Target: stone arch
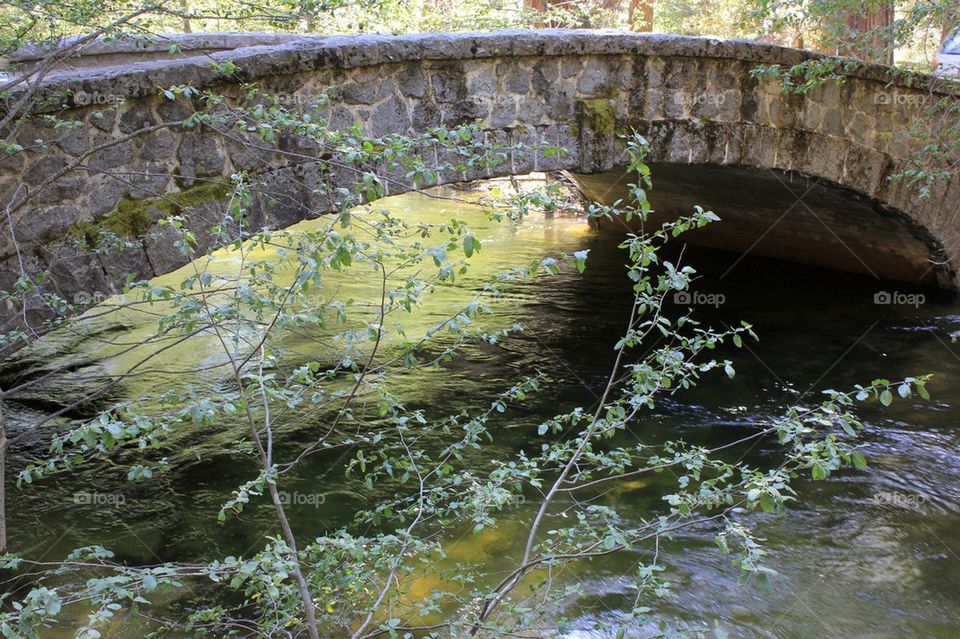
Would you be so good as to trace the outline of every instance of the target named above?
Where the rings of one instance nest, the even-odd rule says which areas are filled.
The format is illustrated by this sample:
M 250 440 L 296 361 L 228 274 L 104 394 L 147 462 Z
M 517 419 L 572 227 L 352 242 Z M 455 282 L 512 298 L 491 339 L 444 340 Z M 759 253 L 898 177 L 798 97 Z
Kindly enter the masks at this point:
M 359 122 L 373 134 L 422 132 L 434 127 L 480 122 L 480 143 L 497 141 L 533 150 L 544 145 L 565 148 L 566 155 L 514 152 L 497 167 L 445 173 L 436 180 L 443 183 L 534 171 L 564 170 L 583 175 L 598 174 L 626 163 L 620 134 L 636 128 L 650 139 L 655 161 L 677 164 L 752 167 L 821 178 L 877 202 L 880 210 L 906 216 L 905 233 L 927 236 L 937 276 L 920 280 L 950 288 L 957 287 L 959 180 L 943 184 L 934 196 L 923 200 L 903 184 L 887 178 L 908 165 L 920 142 L 899 134 L 922 122 L 921 104 L 940 95 L 928 84 L 903 80 L 884 67 L 868 65 L 846 73 L 843 83 L 828 83 L 802 96 L 785 95 L 775 81 L 758 78 L 752 71 L 760 64 L 794 65 L 815 56 L 806 52 L 764 44 L 689 37 L 598 31 L 545 30 L 399 36 L 303 37 L 246 41 L 237 37 L 194 43 L 195 54 L 166 59 L 158 51 L 127 65 L 122 42 L 98 47 L 99 62 L 53 74 L 34 88 L 41 101 L 37 110 L 84 122 L 86 127 L 55 136 L 33 123 L 18 133 L 26 151 L 0 160 L 0 201 L 12 212 L 0 236 L 0 289 L 8 290 L 19 275 L 50 271 L 50 285 L 68 300 L 78 292 L 115 290 L 131 271 L 147 278 L 179 266 L 175 232 L 156 223 L 167 205 L 188 214 L 198 232 L 217 201 L 217 186 L 239 169 L 252 172 L 257 196 L 253 214 L 259 224 L 277 228 L 334 209 L 336 188 L 354 185 L 359 167 L 331 152 L 285 136 L 268 146 L 243 144 L 240 136 L 168 125 L 194 111 L 190 100 L 158 97 L 157 87 L 188 84 L 238 98 L 244 81 L 300 107 L 324 92 L 330 99 L 321 109 L 333 128 Z M 80 229 L 109 223 L 130 232 L 131 250 L 104 255 L 79 251 L 67 240 Z M 414 188 L 403 175 L 387 176 L 390 195 Z M 209 62 L 231 60 L 239 71 L 225 78 Z M 50 142 L 40 147 L 30 142 L 40 136 Z
M 658 122 L 639 129 L 651 143 L 654 185 L 650 198 L 654 208 L 667 216 L 679 215 L 699 204 L 718 213 L 724 223 L 687 235 L 695 244 L 871 275 L 883 279 L 944 288 L 956 288 L 956 236 L 952 226 L 943 227 L 940 215 L 902 184 L 888 180 L 896 165 L 888 155 L 812 132 L 739 124 Z M 622 169 L 614 168 L 603 173 L 571 175 L 587 197 L 610 203 L 628 196 Z

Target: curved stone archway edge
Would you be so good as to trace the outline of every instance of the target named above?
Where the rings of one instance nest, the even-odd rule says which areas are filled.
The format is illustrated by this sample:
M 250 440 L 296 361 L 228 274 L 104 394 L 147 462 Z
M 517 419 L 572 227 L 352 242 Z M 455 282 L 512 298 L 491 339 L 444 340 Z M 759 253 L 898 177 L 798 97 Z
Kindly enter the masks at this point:
M 39 118 L 16 137 L 28 150 L 0 161 L 0 199 L 6 207 L 31 193 L 28 206 L 15 207 L 0 233 L 0 289 L 8 290 L 21 274 L 51 273 L 49 283 L 67 300 L 117 289 L 131 272 L 143 278 L 166 273 L 183 263 L 174 229 L 157 225 L 165 206 L 145 206 L 131 249 L 98 254 L 79 250 L 70 239 L 78 226 L 103 224 L 131 202 L 158 200 L 187 213 L 204 249 L 214 242 L 204 230 L 215 215 L 219 185 L 237 170 L 254 174 L 256 195 L 252 216 L 257 224 L 276 229 L 338 208 L 337 189 L 355 185 L 359 168 L 291 138 L 282 138 L 276 146 L 251 145 L 210 130 L 164 125 L 187 117 L 195 109 L 187 99 L 170 100 L 158 94 L 158 88 L 187 84 L 239 98 L 241 80 L 283 97 L 293 106 L 311 105 L 322 92 L 330 98 L 324 114 L 337 129 L 359 122 L 373 135 L 423 132 L 433 127 L 481 121 L 484 139 L 532 149 L 556 145 L 569 151 L 561 155 L 516 152 L 498 167 L 440 175 L 438 184 L 537 171 L 602 172 L 625 164 L 625 147 L 617 135 L 632 127 L 650 138 L 654 162 L 772 169 L 812 176 L 874 200 L 902 222 L 910 260 L 924 254 L 924 263 L 899 278 L 950 288 L 957 287 L 959 181 L 955 178 L 926 200 L 889 177 L 907 166 L 921 144 L 899 134 L 915 124 L 922 112 L 916 105 L 939 96 L 928 83 L 895 77 L 887 68 L 869 64 L 847 74 L 843 84 L 829 83 L 803 96 L 784 95 L 774 81 L 754 78 L 756 65 L 795 64 L 818 56 L 797 50 L 750 42 L 618 32 L 545 30 L 394 36 L 286 37 L 281 43 L 226 38 L 219 45 L 240 47 L 227 51 L 196 44 L 197 55 L 114 64 L 123 50 L 97 49 L 99 64 L 61 72 L 33 88 L 46 105 L 38 110 L 87 125 L 77 130 L 47 131 Z M 388 195 L 414 188 L 403 175 L 387 179 Z M 231 60 L 240 70 L 231 78 L 218 74 L 210 63 Z M 34 149 L 38 137 L 51 143 Z M 49 175 L 64 174 L 49 184 Z
M 304 39 L 302 35 L 279 33 L 192 33 L 188 34 L 173 34 L 151 37 L 115 39 L 96 39 L 87 41 L 81 36 L 68 37 L 54 45 L 30 45 L 9 53 L 6 57 L 8 61 L 16 63 L 18 70 L 31 70 L 53 53 L 76 49 L 76 54 L 67 57 L 47 74 L 47 78 L 61 76 L 78 70 L 122 66 L 128 67 L 132 64 L 160 59 L 167 68 L 173 60 L 256 46 L 274 46 Z

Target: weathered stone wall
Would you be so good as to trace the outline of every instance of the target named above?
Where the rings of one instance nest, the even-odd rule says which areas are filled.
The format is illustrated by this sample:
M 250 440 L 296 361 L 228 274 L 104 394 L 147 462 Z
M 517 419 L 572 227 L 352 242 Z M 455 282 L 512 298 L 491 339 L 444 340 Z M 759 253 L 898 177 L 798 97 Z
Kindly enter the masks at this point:
M 559 157 L 517 152 L 496 169 L 440 176 L 440 183 L 550 169 L 593 174 L 625 163 L 625 151 L 617 134 L 633 126 L 649 137 L 655 161 L 771 168 L 822 178 L 878 200 L 929 233 L 931 256 L 945 260 L 936 270 L 940 285 L 955 286 L 954 262 L 960 258 L 957 205 L 960 183 L 955 181 L 926 201 L 887 177 L 903 167 L 917 148 L 897 133 L 914 125 L 929 90 L 892 81 L 883 67 L 868 67 L 803 96 L 785 96 L 774 82 L 754 79 L 750 72 L 759 64 L 793 64 L 809 57 L 804 52 L 760 44 L 686 37 L 585 31 L 542 31 L 417 36 L 300 38 L 280 44 L 119 66 L 108 64 L 59 74 L 38 87 L 39 96 L 65 96 L 46 109 L 88 125 L 73 131 L 44 129 L 39 118 L 16 136 L 27 151 L 0 161 L 0 197 L 7 206 L 29 194 L 29 203 L 8 214 L 0 238 L 0 288 L 8 290 L 22 272 L 52 271 L 52 285 L 69 300 L 78 292 L 111 291 L 132 271 L 144 278 L 170 271 L 181 263 L 176 232 L 155 222 L 172 211 L 185 214 L 205 245 L 224 180 L 239 169 L 256 174 L 254 220 L 275 229 L 336 208 L 336 187 L 353 185 L 358 168 L 324 150 L 284 137 L 273 146 L 204 128 L 168 126 L 195 111 L 189 100 L 159 97 L 157 87 L 190 84 L 242 100 L 238 78 L 227 80 L 211 68 L 210 60 L 234 60 L 242 78 L 294 105 L 312 105 L 323 92 L 331 98 L 325 112 L 334 128 L 359 122 L 375 135 L 418 131 L 481 120 L 485 139 L 529 146 L 557 145 L 569 152 Z M 136 240 L 132 249 L 98 254 L 77 248 L 76 235 L 103 228 Z M 390 195 L 413 187 L 400 175 L 385 181 Z M 37 138 L 54 142 L 32 149 Z

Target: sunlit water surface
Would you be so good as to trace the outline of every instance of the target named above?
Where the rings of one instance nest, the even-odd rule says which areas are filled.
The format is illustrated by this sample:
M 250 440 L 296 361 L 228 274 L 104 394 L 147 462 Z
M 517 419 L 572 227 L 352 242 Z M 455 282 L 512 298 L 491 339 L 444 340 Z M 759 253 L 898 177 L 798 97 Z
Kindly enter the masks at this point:
M 750 516 L 770 553 L 769 565 L 778 571 L 770 594 L 738 583 L 738 571 L 713 546 L 711 528 L 681 534 L 661 549 L 660 562 L 668 567 L 677 597 L 656 604 L 659 618 L 721 628 L 736 637 L 960 637 L 960 459 L 960 350 L 946 335 L 960 326 L 960 314 L 954 296 L 928 291 L 920 307 L 875 304 L 877 291 L 915 292 L 901 286 L 797 265 L 688 249 L 682 258 L 703 274 L 694 287 L 699 293 L 722 294 L 722 305 L 697 307 L 701 318 L 717 327 L 743 319 L 752 322 L 762 341 L 729 355 L 736 363 L 737 377 L 709 376 L 699 388 L 662 403 L 632 429 L 639 441 L 655 443 L 678 438 L 706 444 L 731 441 L 793 403 L 812 403 L 823 388 L 844 388 L 876 378 L 932 372 L 931 401 L 896 402 L 890 409 L 864 408 L 869 470 L 842 472 L 823 482 L 798 481 L 799 499 L 786 516 Z M 488 405 L 492 396 L 538 369 L 553 379 L 546 389 L 496 423 L 496 440 L 482 456 L 500 458 L 541 445 L 535 429 L 541 420 L 595 400 L 611 364 L 612 348 L 629 312 L 630 290 L 615 236 L 593 232 L 582 220 L 532 215 L 517 226 L 490 222 L 475 207 L 417 195 L 393 197 L 378 204 L 412 220 L 436 223 L 453 215 L 468 220 L 484 243 L 470 275 L 436 294 L 412 322 L 419 327 L 440 319 L 482 279 L 505 268 L 567 251 L 590 249 L 587 271 L 516 284 L 496 307 L 496 325 L 523 324 L 524 332 L 495 348 L 471 349 L 461 361 L 395 379 L 395 391 L 413 407 L 425 407 L 433 417 Z M 78 546 L 99 542 L 127 561 L 205 560 L 226 555 L 251 553 L 274 528 L 270 508 L 255 505 L 223 526 L 215 516 L 234 488 L 255 476 L 256 470 L 244 457 L 209 454 L 211 443 L 230 441 L 238 432 L 227 429 L 194 435 L 171 451 L 173 470 L 147 483 L 132 485 L 123 480 L 124 472 L 90 468 L 13 491 L 10 504 L 12 545 L 32 558 L 57 559 Z M 285 490 L 328 496 L 322 502 L 290 506 L 296 530 L 308 536 L 348 523 L 353 512 L 377 496 L 345 475 L 340 452 L 310 457 L 284 485 Z M 563 576 L 583 584 L 583 595 L 568 603 L 566 637 L 607 637 L 632 601 L 630 557 L 616 556 L 578 565 Z M 532 503 L 505 512 L 499 526 L 479 534 L 456 530 L 445 544 L 450 561 L 482 561 L 505 568 L 518 558 L 532 514 Z M 623 482 L 603 498 L 627 517 L 641 517 L 663 508 L 658 489 L 645 481 Z M 220 362 L 214 342 L 201 337 L 161 358 L 156 367 Z M 102 345 L 60 337 L 62 361 L 102 353 Z M 153 330 L 153 321 L 128 317 L 113 339 L 132 340 Z M 374 298 L 377 283 L 352 277 L 341 283 L 341 295 Z M 167 377 L 144 375 L 122 389 L 128 397 L 172 383 Z M 122 497 L 122 505 L 76 503 L 76 489 Z M 144 631 L 138 623 L 117 620 L 107 637 L 141 637 Z M 43 411 L 34 405 L 9 407 L 14 429 Z M 740 452 L 758 465 L 778 454 L 772 443 Z M 210 271 L 228 275 L 236 269 L 236 256 L 220 252 Z M 288 436 L 287 451 L 310 439 L 315 424 L 307 423 Z M 15 449 L 12 466 L 19 469 L 37 448 Z M 216 388 L 225 378 L 177 380 Z M 184 448 L 203 445 L 208 452 L 197 462 Z M 427 580 L 413 588 L 427 593 L 432 584 Z M 635 636 L 647 636 L 653 629 L 637 627 Z M 161 278 L 174 283 L 183 271 Z M 67 628 L 48 636 L 71 636 Z M 317 348 L 306 341 L 291 348 Z

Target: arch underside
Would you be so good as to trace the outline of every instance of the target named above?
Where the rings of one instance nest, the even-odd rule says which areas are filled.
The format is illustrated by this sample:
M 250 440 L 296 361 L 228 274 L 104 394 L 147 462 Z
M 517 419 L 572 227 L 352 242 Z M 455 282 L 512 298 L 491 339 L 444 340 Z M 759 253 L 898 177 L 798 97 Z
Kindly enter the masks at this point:
M 647 193 L 655 213 L 649 219 L 647 227 L 690 213 L 698 205 L 717 214 L 722 221 L 683 235 L 683 242 L 744 254 L 797 262 L 820 267 L 869 275 L 878 279 L 907 282 L 931 287 L 949 285 L 954 277 L 944 262 L 944 249 L 938 241 L 903 212 L 826 179 L 780 170 L 749 167 L 655 162 L 652 166 L 653 189 Z M 586 198 L 609 205 L 628 199 L 628 184 L 636 179 L 620 168 L 594 174 L 569 174 Z M 605 222 L 605 227 L 621 228 L 618 222 Z
M 654 188 L 649 199 L 659 215 L 652 222 L 691 212 L 697 204 L 720 215 L 722 222 L 688 234 L 685 240 L 704 246 L 872 276 L 879 279 L 950 289 L 957 289 L 955 210 L 936 196 L 923 200 L 903 182 L 889 179 L 904 165 L 887 154 L 838 137 L 801 129 L 779 128 L 753 123 L 727 123 L 688 119 L 616 120 L 615 128 L 599 131 L 585 123 L 590 115 L 581 113 L 578 126 L 561 124 L 485 131 L 486 142 L 495 141 L 517 148 L 503 164 L 470 173 L 440 175 L 437 185 L 540 171 L 563 171 L 572 177 L 586 198 L 608 204 L 627 198 L 627 185 L 636 177 L 624 174 L 627 157 L 624 139 L 632 130 L 642 134 L 649 142 Z M 258 208 L 275 229 L 316 214 L 317 210 L 334 209 L 336 204 L 316 200 L 308 185 L 326 182 L 325 194 L 334 192 L 331 177 L 338 187 L 354 182 L 356 174 L 343 168 L 335 175 L 321 175 L 313 162 L 291 169 L 281 169 L 260 183 L 272 196 Z M 387 195 L 406 192 L 416 187 L 402 175 L 382 171 Z M 564 153 L 547 157 L 521 149 L 552 146 L 564 148 Z

